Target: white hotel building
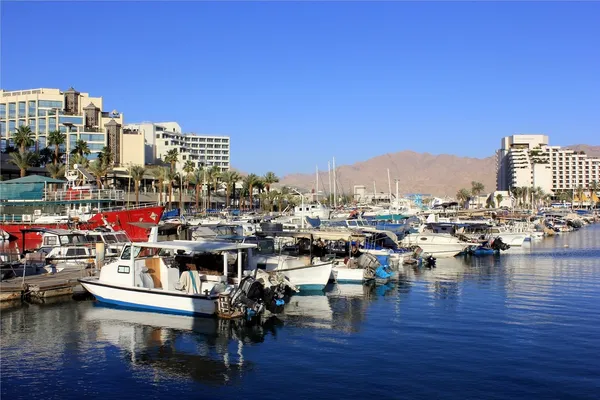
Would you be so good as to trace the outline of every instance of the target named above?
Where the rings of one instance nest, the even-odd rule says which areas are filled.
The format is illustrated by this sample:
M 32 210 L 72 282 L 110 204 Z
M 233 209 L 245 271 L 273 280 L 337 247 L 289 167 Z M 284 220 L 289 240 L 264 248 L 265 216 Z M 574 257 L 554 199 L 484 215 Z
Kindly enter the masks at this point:
M 176 170 L 182 171 L 184 164 L 191 160 L 198 167 L 205 166 L 209 167 L 214 166 L 220 167 L 222 171 L 229 170 L 230 166 L 230 137 L 226 136 L 207 135 L 192 133 L 183 133 L 180 125 L 176 122 L 143 122 L 125 125 L 124 131 L 136 131 L 144 134 L 145 142 L 144 156 L 146 164 L 153 164 L 163 159 L 169 150 L 176 149 L 179 155 Z
M 555 193 L 565 191 L 571 191 L 581 186 L 587 191 L 593 181 L 600 183 L 600 158 L 591 157 L 569 149 L 564 149 L 559 146 L 550 146 L 547 135 L 512 135 L 501 139 L 501 147 L 497 152 L 497 190 L 509 190 L 515 187 L 540 187 L 547 193 Z

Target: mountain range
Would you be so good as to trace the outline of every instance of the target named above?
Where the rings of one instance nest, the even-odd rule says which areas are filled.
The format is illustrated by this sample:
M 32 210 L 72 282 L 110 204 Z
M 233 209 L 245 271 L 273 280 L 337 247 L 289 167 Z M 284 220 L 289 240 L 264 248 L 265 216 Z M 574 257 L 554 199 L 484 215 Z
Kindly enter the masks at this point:
M 337 168 L 338 189 L 344 194 L 352 194 L 354 185 L 365 185 L 368 192 L 372 192 L 374 183 L 378 192 L 388 192 L 388 168 L 390 176 L 392 191 L 395 192 L 395 179 L 399 180 L 399 192 L 403 194 L 414 193 L 429 194 L 437 196 L 454 196 L 460 188 L 470 188 L 472 181 L 480 182 L 484 185 L 486 193 L 495 190 L 496 168 L 496 159 L 495 155 L 485 158 L 460 157 L 446 154 L 436 155 L 425 153 L 417 153 L 409 150 L 386 154 L 350 165 L 342 165 Z M 311 190 L 315 189 L 315 173 L 309 174 L 296 173 L 284 176 L 280 180 L 280 185 L 286 185 Z M 594 146 L 579 144 L 564 147 L 579 151 L 584 151 L 588 156 L 600 157 L 600 146 Z M 325 193 L 329 192 L 328 171 L 320 172 L 319 183 L 319 190 Z

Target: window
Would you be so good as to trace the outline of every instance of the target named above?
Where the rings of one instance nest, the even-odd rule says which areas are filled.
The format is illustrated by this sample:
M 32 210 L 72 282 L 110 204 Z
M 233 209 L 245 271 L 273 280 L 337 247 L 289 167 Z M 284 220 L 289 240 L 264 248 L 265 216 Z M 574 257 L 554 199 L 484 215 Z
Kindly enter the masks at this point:
M 38 122 L 38 126 L 39 126 L 38 132 L 43 134 L 47 133 L 46 118 L 39 118 Z
M 43 244 L 45 245 L 49 245 L 53 246 L 57 245 L 57 237 L 55 236 L 46 236 L 48 237 L 44 237 Z
M 15 132 L 16 130 L 16 124 L 14 120 L 9 120 L 8 125 L 8 132 L 11 133 Z
M 34 132 L 36 132 L 36 119 L 29 119 L 29 123 L 28 124 L 30 129 Z
M 130 274 L 130 267 L 128 266 L 119 265 L 118 268 L 118 273 Z
M 36 101 L 29 101 L 28 104 L 28 114 L 31 118 L 31 116 L 35 116 L 36 112 Z
M 23 101 L 18 103 L 18 111 L 19 117 L 22 117 L 26 116 L 26 102 Z
M 0 119 L 6 118 L 6 105 L 4 104 L 0 104 Z
M 16 110 L 16 103 L 9 103 L 9 107 L 8 116 L 10 118 L 15 118 Z
M 1 121 L 0 124 L 0 137 L 5 136 L 6 132 L 6 123 L 5 121 Z
M 59 116 L 59 123 L 61 124 L 68 123 L 76 125 L 83 125 L 83 117 L 60 116 Z
M 131 246 L 125 246 L 121 254 L 121 259 L 128 260 L 131 258 Z
M 43 100 L 39 100 L 39 107 L 48 108 L 54 108 L 63 109 L 63 106 L 62 101 L 55 101 Z
M 53 131 L 57 129 L 57 122 L 56 117 L 50 117 L 48 121 L 48 129 L 49 131 Z
M 80 139 L 86 141 L 104 142 L 105 135 L 101 134 L 80 134 Z

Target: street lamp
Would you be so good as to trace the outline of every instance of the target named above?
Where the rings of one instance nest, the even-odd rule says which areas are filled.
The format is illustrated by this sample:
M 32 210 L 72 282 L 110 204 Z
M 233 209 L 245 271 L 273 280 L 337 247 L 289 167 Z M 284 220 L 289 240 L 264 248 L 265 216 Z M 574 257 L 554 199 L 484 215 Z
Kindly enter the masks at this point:
M 304 211 L 304 195 L 297 190 L 293 188 L 292 189 L 292 190 L 301 196 L 301 207 L 303 213 Z M 304 229 L 304 223 L 305 217 L 304 214 L 301 220 L 301 228 Z

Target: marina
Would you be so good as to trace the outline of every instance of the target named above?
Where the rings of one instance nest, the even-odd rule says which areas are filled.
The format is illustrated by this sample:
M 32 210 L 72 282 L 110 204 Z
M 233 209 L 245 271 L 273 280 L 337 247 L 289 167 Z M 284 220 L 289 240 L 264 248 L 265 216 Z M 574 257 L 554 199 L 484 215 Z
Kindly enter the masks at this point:
M 109 395 L 117 384 L 123 396 L 184 396 L 201 391 L 212 396 L 235 396 L 243 385 L 245 391 L 256 393 L 267 385 L 271 390 L 247 397 L 276 398 L 293 395 L 318 397 L 343 391 L 346 398 L 364 398 L 375 394 L 385 397 L 399 385 L 414 398 L 488 398 L 492 386 L 495 398 L 596 398 L 599 342 L 597 333 L 600 314 L 595 306 L 600 298 L 600 268 L 596 260 L 600 257 L 600 225 L 591 225 L 576 232 L 535 241 L 502 256 L 441 259 L 435 268 L 402 267 L 398 279 L 385 285 L 331 284 L 320 293 L 299 293 L 291 297 L 282 313 L 253 325 L 242 319 L 230 320 L 192 317 L 108 307 L 91 300 L 48 300 L 2 309 L 1 319 L 2 349 L 2 383 L 2 397 L 13 398 L 25 384 L 36 396 L 51 397 L 60 390 L 61 398 L 78 398 L 82 389 L 97 396 Z M 348 364 L 356 372 L 348 374 Z M 375 380 L 376 386 L 363 384 Z

